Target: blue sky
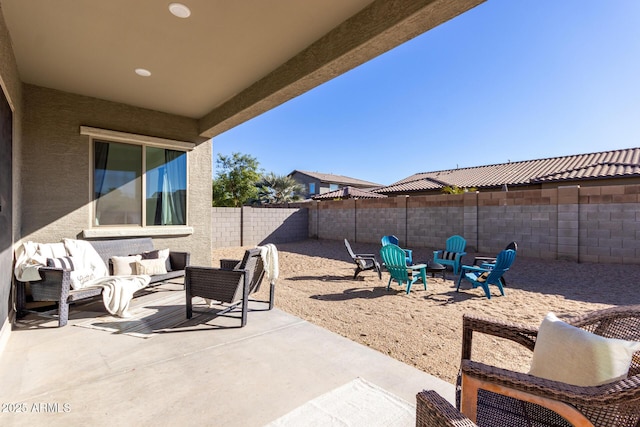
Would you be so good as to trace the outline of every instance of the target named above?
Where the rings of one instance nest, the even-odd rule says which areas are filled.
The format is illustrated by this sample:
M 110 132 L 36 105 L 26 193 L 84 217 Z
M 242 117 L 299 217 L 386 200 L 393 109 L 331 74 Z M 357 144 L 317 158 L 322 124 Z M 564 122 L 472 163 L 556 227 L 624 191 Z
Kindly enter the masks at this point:
M 238 152 L 256 157 L 264 171 L 284 175 L 296 169 L 344 175 L 387 185 L 416 173 L 640 146 L 640 0 L 489 0 L 474 9 L 268 112 L 214 138 L 214 172 L 217 155 Z

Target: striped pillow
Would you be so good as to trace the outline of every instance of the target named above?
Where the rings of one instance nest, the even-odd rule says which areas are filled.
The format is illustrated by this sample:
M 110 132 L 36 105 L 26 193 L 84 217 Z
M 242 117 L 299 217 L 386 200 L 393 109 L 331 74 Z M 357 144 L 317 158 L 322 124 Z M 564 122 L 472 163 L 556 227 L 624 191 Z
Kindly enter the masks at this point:
M 454 260 L 456 257 L 457 253 L 455 252 L 443 251 L 442 255 L 442 259 L 449 260 Z
M 71 271 L 75 270 L 77 264 L 77 260 L 70 256 L 64 256 L 66 257 L 54 258 L 47 258 L 47 267 L 59 268 L 64 270 Z

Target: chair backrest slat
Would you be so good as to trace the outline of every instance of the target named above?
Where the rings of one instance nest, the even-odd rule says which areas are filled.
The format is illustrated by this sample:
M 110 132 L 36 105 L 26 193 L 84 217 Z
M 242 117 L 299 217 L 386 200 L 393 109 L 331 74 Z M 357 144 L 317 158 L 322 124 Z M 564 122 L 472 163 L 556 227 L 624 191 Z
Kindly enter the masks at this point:
M 450 236 L 446 241 L 446 252 L 454 252 L 458 253 L 465 252 L 466 246 L 466 241 L 463 237 L 458 235 Z
M 346 247 L 351 257 L 355 260 L 356 256 L 351 247 L 347 239 L 345 237 L 344 242 Z
M 496 259 L 495 267 L 492 267 L 491 271 L 487 278 L 487 282 L 494 284 L 501 278 L 506 271 L 508 271 L 515 259 L 516 255 L 516 251 L 511 249 L 507 250 L 504 250 L 499 253 Z
M 396 245 L 392 244 L 389 244 L 382 247 L 380 251 L 380 254 L 386 268 L 394 279 L 404 281 L 408 281 L 408 274 L 405 251 Z

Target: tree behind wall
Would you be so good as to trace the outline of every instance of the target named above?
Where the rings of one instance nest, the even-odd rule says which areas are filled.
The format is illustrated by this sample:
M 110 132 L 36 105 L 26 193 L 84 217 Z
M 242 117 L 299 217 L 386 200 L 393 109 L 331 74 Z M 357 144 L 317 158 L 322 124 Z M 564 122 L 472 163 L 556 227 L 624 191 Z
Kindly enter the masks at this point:
M 284 175 L 277 175 L 272 172 L 263 176 L 261 181 L 258 184 L 258 198 L 261 203 L 286 203 L 296 201 L 301 199 L 301 193 L 304 191 L 304 187 L 291 177 Z
M 224 207 L 239 207 L 256 198 L 258 193 L 256 184 L 260 179 L 260 175 L 258 171 L 259 163 L 256 158 L 249 155 L 238 153 L 233 153 L 229 157 L 219 154 L 216 162 L 217 168 L 217 172 L 212 184 L 213 192 L 213 206 Z

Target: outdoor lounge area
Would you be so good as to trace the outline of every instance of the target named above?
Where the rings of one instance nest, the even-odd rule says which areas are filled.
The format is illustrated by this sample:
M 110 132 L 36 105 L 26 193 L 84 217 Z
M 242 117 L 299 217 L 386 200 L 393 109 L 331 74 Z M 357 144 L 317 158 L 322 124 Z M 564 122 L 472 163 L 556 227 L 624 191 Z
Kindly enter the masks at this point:
M 185 418 L 208 425 L 260 426 L 268 424 L 309 401 L 361 377 L 414 406 L 416 393 L 430 388 L 454 404 L 454 383 L 460 364 L 463 313 L 537 326 L 550 310 L 562 318 L 602 308 L 640 303 L 635 291 L 640 277 L 640 267 L 633 265 L 580 264 L 569 262 L 518 258 L 509 272 L 504 297 L 492 287 L 493 298 L 489 301 L 481 288 L 463 287 L 456 293 L 455 278 L 427 277 L 427 291 L 419 285 L 408 294 L 397 285 L 386 291 L 387 271 L 380 280 L 375 270 L 363 272 L 353 280 L 353 264 L 342 241 L 311 240 L 278 245 L 281 272 L 275 289 L 275 309 L 267 312 L 267 304 L 252 304 L 246 327 L 238 328 L 238 312 L 224 318 L 205 314 L 186 321 L 182 284 L 164 284 L 134 299 L 134 308 L 145 306 L 152 313 L 174 313 L 179 322 L 171 327 L 157 329 L 149 338 L 76 326 L 80 323 L 109 323 L 100 301 L 77 306 L 71 312 L 68 328 L 58 328 L 56 322 L 31 315 L 19 322 L 3 354 L 0 375 L 3 379 L 2 402 L 69 404 L 70 411 L 62 413 L 1 414 L 12 425 L 66 425 L 91 421 L 93 425 L 127 424 L 152 425 L 163 419 L 168 426 Z M 530 354 L 519 346 L 500 343 L 500 353 L 495 352 L 497 339 L 489 336 L 474 337 L 474 359 L 524 373 L 530 365 Z M 213 266 L 223 259 L 237 258 L 246 248 L 236 247 L 213 250 Z M 352 242 L 354 252 L 375 253 L 380 245 Z M 430 260 L 431 248 L 414 249 L 414 261 Z M 267 300 L 269 289 L 266 285 L 255 296 Z M 470 264 L 476 254 L 470 252 L 464 259 Z

